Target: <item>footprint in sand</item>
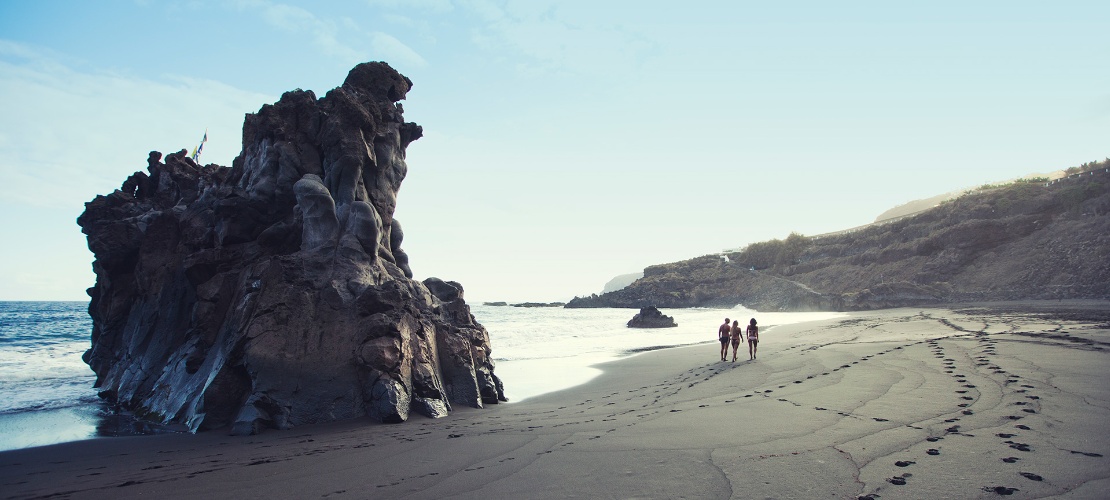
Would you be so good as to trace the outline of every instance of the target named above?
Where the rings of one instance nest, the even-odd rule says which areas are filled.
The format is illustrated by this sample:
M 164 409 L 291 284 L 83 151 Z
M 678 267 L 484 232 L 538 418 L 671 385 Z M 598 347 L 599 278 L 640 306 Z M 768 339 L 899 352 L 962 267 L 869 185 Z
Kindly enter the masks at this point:
M 908 474 L 904 474 L 901 476 L 895 476 L 887 479 L 888 482 L 895 485 L 906 485 L 906 479 L 912 475 Z
M 1088 452 L 1084 452 L 1072 450 L 1071 449 L 1070 453 L 1083 455 L 1088 457 L 1097 458 L 1101 457 L 1104 455 L 1098 453 Z
M 944 438 L 940 437 L 929 437 L 925 439 L 927 440 L 926 441 L 932 442 L 936 442 Z
M 917 462 L 909 461 L 899 461 L 895 462 L 896 467 L 900 467 L 902 468 L 907 467 L 916 463 Z
M 1005 433 L 998 433 L 997 436 L 1001 438 L 1006 439 L 1011 438 L 1016 436 L 1015 434 Z
M 1015 463 L 1020 460 L 1019 458 L 1015 457 L 1006 457 L 1001 459 L 1003 462 L 1008 463 Z
M 983 487 L 983 491 L 996 493 L 1000 495 L 1007 496 L 1014 494 L 1016 492 L 1020 491 L 1019 489 L 1002 486 L 997 486 L 991 487 Z
M 1043 477 L 1037 474 L 1028 472 L 1019 472 L 1020 475 L 1028 479 L 1035 481 L 1043 481 Z
M 1019 424 L 1014 427 L 1023 430 L 1030 430 L 1032 429 L 1028 426 Z
M 936 449 L 928 449 L 926 452 L 928 455 L 935 456 L 940 454 L 940 451 Z

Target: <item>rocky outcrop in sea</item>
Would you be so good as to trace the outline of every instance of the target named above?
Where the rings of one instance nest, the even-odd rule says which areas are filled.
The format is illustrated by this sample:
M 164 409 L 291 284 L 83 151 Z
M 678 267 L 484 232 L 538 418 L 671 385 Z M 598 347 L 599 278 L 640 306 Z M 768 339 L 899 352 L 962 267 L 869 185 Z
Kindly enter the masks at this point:
M 343 84 L 318 99 L 312 91 L 294 90 L 244 119 L 242 152 L 230 167 L 196 164 L 183 150 L 166 156 L 152 151 L 146 172 L 135 172 L 116 192 L 93 199 L 78 220 L 95 258 L 96 285 L 89 289 L 93 344 L 83 357 L 96 374 L 102 396 L 145 419 L 193 431 L 227 426 L 236 434 L 365 416 L 384 422 L 403 422 L 414 412 L 431 417 L 443 416 L 455 405 L 479 407 L 505 400 L 501 382 L 495 374 L 488 333 L 470 313 L 461 284 L 434 278 L 415 282 L 404 250 L 401 224 L 393 217 L 399 188 L 407 172 L 406 147 L 423 134 L 420 126 L 404 121 L 401 103 L 413 83 L 384 63 L 363 63 L 351 70 Z
M 627 322 L 626 326 L 630 328 L 665 328 L 678 326 L 673 317 L 665 315 L 654 306 L 643 307 L 642 309 Z

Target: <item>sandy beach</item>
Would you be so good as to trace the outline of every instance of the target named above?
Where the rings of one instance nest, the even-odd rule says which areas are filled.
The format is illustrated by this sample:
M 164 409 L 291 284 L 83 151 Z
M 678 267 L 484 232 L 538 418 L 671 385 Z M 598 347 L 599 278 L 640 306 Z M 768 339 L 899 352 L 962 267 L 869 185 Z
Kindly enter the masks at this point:
M 602 366 L 604 374 L 584 385 L 520 402 L 475 409 L 458 409 L 443 419 L 414 418 L 397 426 L 354 421 L 268 432 L 252 437 L 231 437 L 219 432 L 99 439 L 0 453 L 0 492 L 4 498 L 854 498 L 1106 498 L 1110 492 L 1110 310 L 1107 302 L 1040 302 L 917 308 L 851 313 L 847 318 L 779 327 L 762 334 L 758 360 L 719 361 L 717 343 L 648 352 Z M 707 324 L 710 339 L 717 325 Z

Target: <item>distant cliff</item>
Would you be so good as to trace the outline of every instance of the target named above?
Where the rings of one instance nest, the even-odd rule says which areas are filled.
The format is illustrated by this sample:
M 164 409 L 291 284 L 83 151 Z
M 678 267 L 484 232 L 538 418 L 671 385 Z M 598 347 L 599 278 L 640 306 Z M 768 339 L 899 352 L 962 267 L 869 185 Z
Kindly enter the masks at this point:
M 812 238 L 794 234 L 785 239 L 756 243 L 729 255 L 710 255 L 646 268 L 642 279 L 619 291 L 572 299 L 566 307 L 680 307 L 745 305 L 759 310 L 856 310 L 963 301 L 1083 298 L 1110 299 L 1110 161 L 1085 165 L 1085 172 L 1054 181 L 1023 180 L 1000 186 L 986 186 L 918 214 L 839 233 Z
M 644 272 L 639 272 L 635 273 L 632 273 L 620 275 L 613 278 L 604 285 L 602 293 L 606 293 L 616 291 L 628 286 L 629 285 L 644 276 Z

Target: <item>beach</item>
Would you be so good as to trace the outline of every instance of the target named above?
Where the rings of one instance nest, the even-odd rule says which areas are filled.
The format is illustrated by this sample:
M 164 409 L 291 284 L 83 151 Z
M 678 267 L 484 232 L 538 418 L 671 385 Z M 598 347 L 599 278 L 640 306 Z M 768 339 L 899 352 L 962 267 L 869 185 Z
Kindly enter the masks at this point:
M 106 438 L 0 452 L 0 491 L 4 498 L 576 498 L 1045 498 L 1105 498 L 1110 488 L 1110 387 L 1104 381 L 1110 370 L 1110 305 L 1105 301 L 986 304 L 855 312 L 838 319 L 780 326 L 761 335 L 758 359 L 720 362 L 716 342 L 647 352 L 599 366 L 603 373 L 582 386 L 483 409 L 457 408 L 441 420 L 413 417 L 407 423 L 387 425 L 363 420 L 306 426 L 236 438 L 221 432 Z

